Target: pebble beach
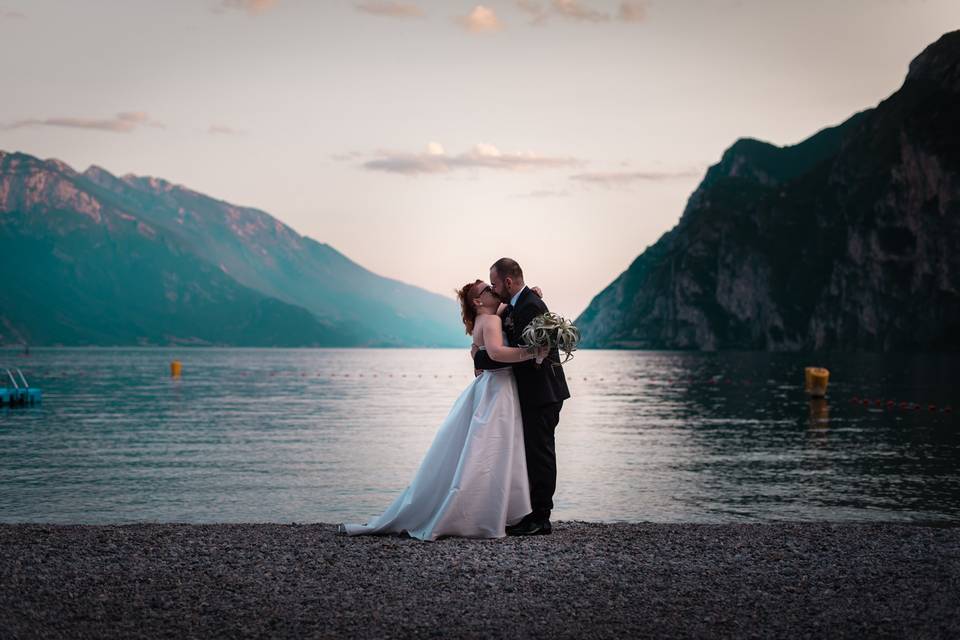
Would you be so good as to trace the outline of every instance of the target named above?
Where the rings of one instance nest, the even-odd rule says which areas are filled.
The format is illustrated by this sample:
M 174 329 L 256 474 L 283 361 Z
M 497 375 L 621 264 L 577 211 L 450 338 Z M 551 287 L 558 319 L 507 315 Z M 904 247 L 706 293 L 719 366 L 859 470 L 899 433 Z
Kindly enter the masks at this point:
M 315 637 L 388 638 L 424 637 L 767 638 L 960 637 L 960 527 L 905 524 L 609 524 L 560 521 L 550 536 L 490 540 L 444 539 L 430 543 L 399 536 L 349 537 L 338 535 L 334 524 L 172 524 L 84 525 L 0 524 L 0 638 L 292 638 Z

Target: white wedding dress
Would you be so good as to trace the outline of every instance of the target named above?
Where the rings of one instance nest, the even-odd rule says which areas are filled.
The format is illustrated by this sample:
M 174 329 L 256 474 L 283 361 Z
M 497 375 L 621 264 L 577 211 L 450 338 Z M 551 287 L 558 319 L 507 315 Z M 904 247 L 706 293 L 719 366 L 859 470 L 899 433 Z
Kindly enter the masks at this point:
M 484 371 L 466 387 L 439 428 L 412 481 L 384 512 L 364 525 L 344 524 L 341 529 L 348 535 L 403 533 L 422 540 L 435 540 L 442 536 L 457 536 L 477 538 L 501 538 L 507 525 L 514 524 L 531 511 L 521 417 L 516 383 L 511 367 Z

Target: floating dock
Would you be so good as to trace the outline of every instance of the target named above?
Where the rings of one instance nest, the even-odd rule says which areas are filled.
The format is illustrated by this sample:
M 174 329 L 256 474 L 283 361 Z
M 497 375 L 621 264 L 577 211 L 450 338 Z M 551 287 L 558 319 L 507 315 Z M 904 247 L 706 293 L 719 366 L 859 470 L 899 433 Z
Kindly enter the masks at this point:
M 0 384 L 5 385 L 0 387 L 0 406 L 24 406 L 38 404 L 42 398 L 42 393 L 39 388 L 31 387 L 20 369 L 14 369 L 18 377 L 9 369 L 5 369 L 6 376 L 0 380 Z M 6 386 L 8 380 L 11 386 Z M 16 378 L 19 377 L 19 384 Z

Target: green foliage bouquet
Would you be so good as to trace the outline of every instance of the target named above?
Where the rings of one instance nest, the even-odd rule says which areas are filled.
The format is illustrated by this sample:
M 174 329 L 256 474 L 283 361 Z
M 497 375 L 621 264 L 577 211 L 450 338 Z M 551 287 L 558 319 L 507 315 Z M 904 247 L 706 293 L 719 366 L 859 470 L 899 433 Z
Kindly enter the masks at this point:
M 563 364 L 573 357 L 572 353 L 577 347 L 580 341 L 580 333 L 578 328 L 570 321 L 553 312 L 547 312 L 534 318 L 521 332 L 522 339 L 527 346 L 548 346 L 552 349 L 556 348 L 564 353 L 566 357 L 556 365 Z

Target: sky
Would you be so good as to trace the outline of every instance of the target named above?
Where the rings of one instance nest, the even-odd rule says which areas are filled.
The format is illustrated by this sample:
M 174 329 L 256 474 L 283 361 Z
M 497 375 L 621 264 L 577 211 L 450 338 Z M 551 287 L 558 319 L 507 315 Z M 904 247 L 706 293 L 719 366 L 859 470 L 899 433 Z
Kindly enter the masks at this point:
M 523 266 L 527 283 L 541 286 L 550 309 L 573 319 L 640 254 L 677 223 L 687 199 L 706 171 L 738 137 L 753 137 L 779 145 L 794 144 L 886 98 L 902 84 L 910 60 L 943 33 L 960 28 L 958 0 L 489 0 L 484 4 L 451 0 L 397 2 L 333 0 L 0 0 L 0 149 L 62 160 L 81 171 L 94 163 L 114 173 L 158 176 L 231 203 L 261 208 L 302 234 L 329 244 L 372 271 L 448 296 L 464 282 L 487 277 L 489 265 L 501 256 L 513 257 Z

